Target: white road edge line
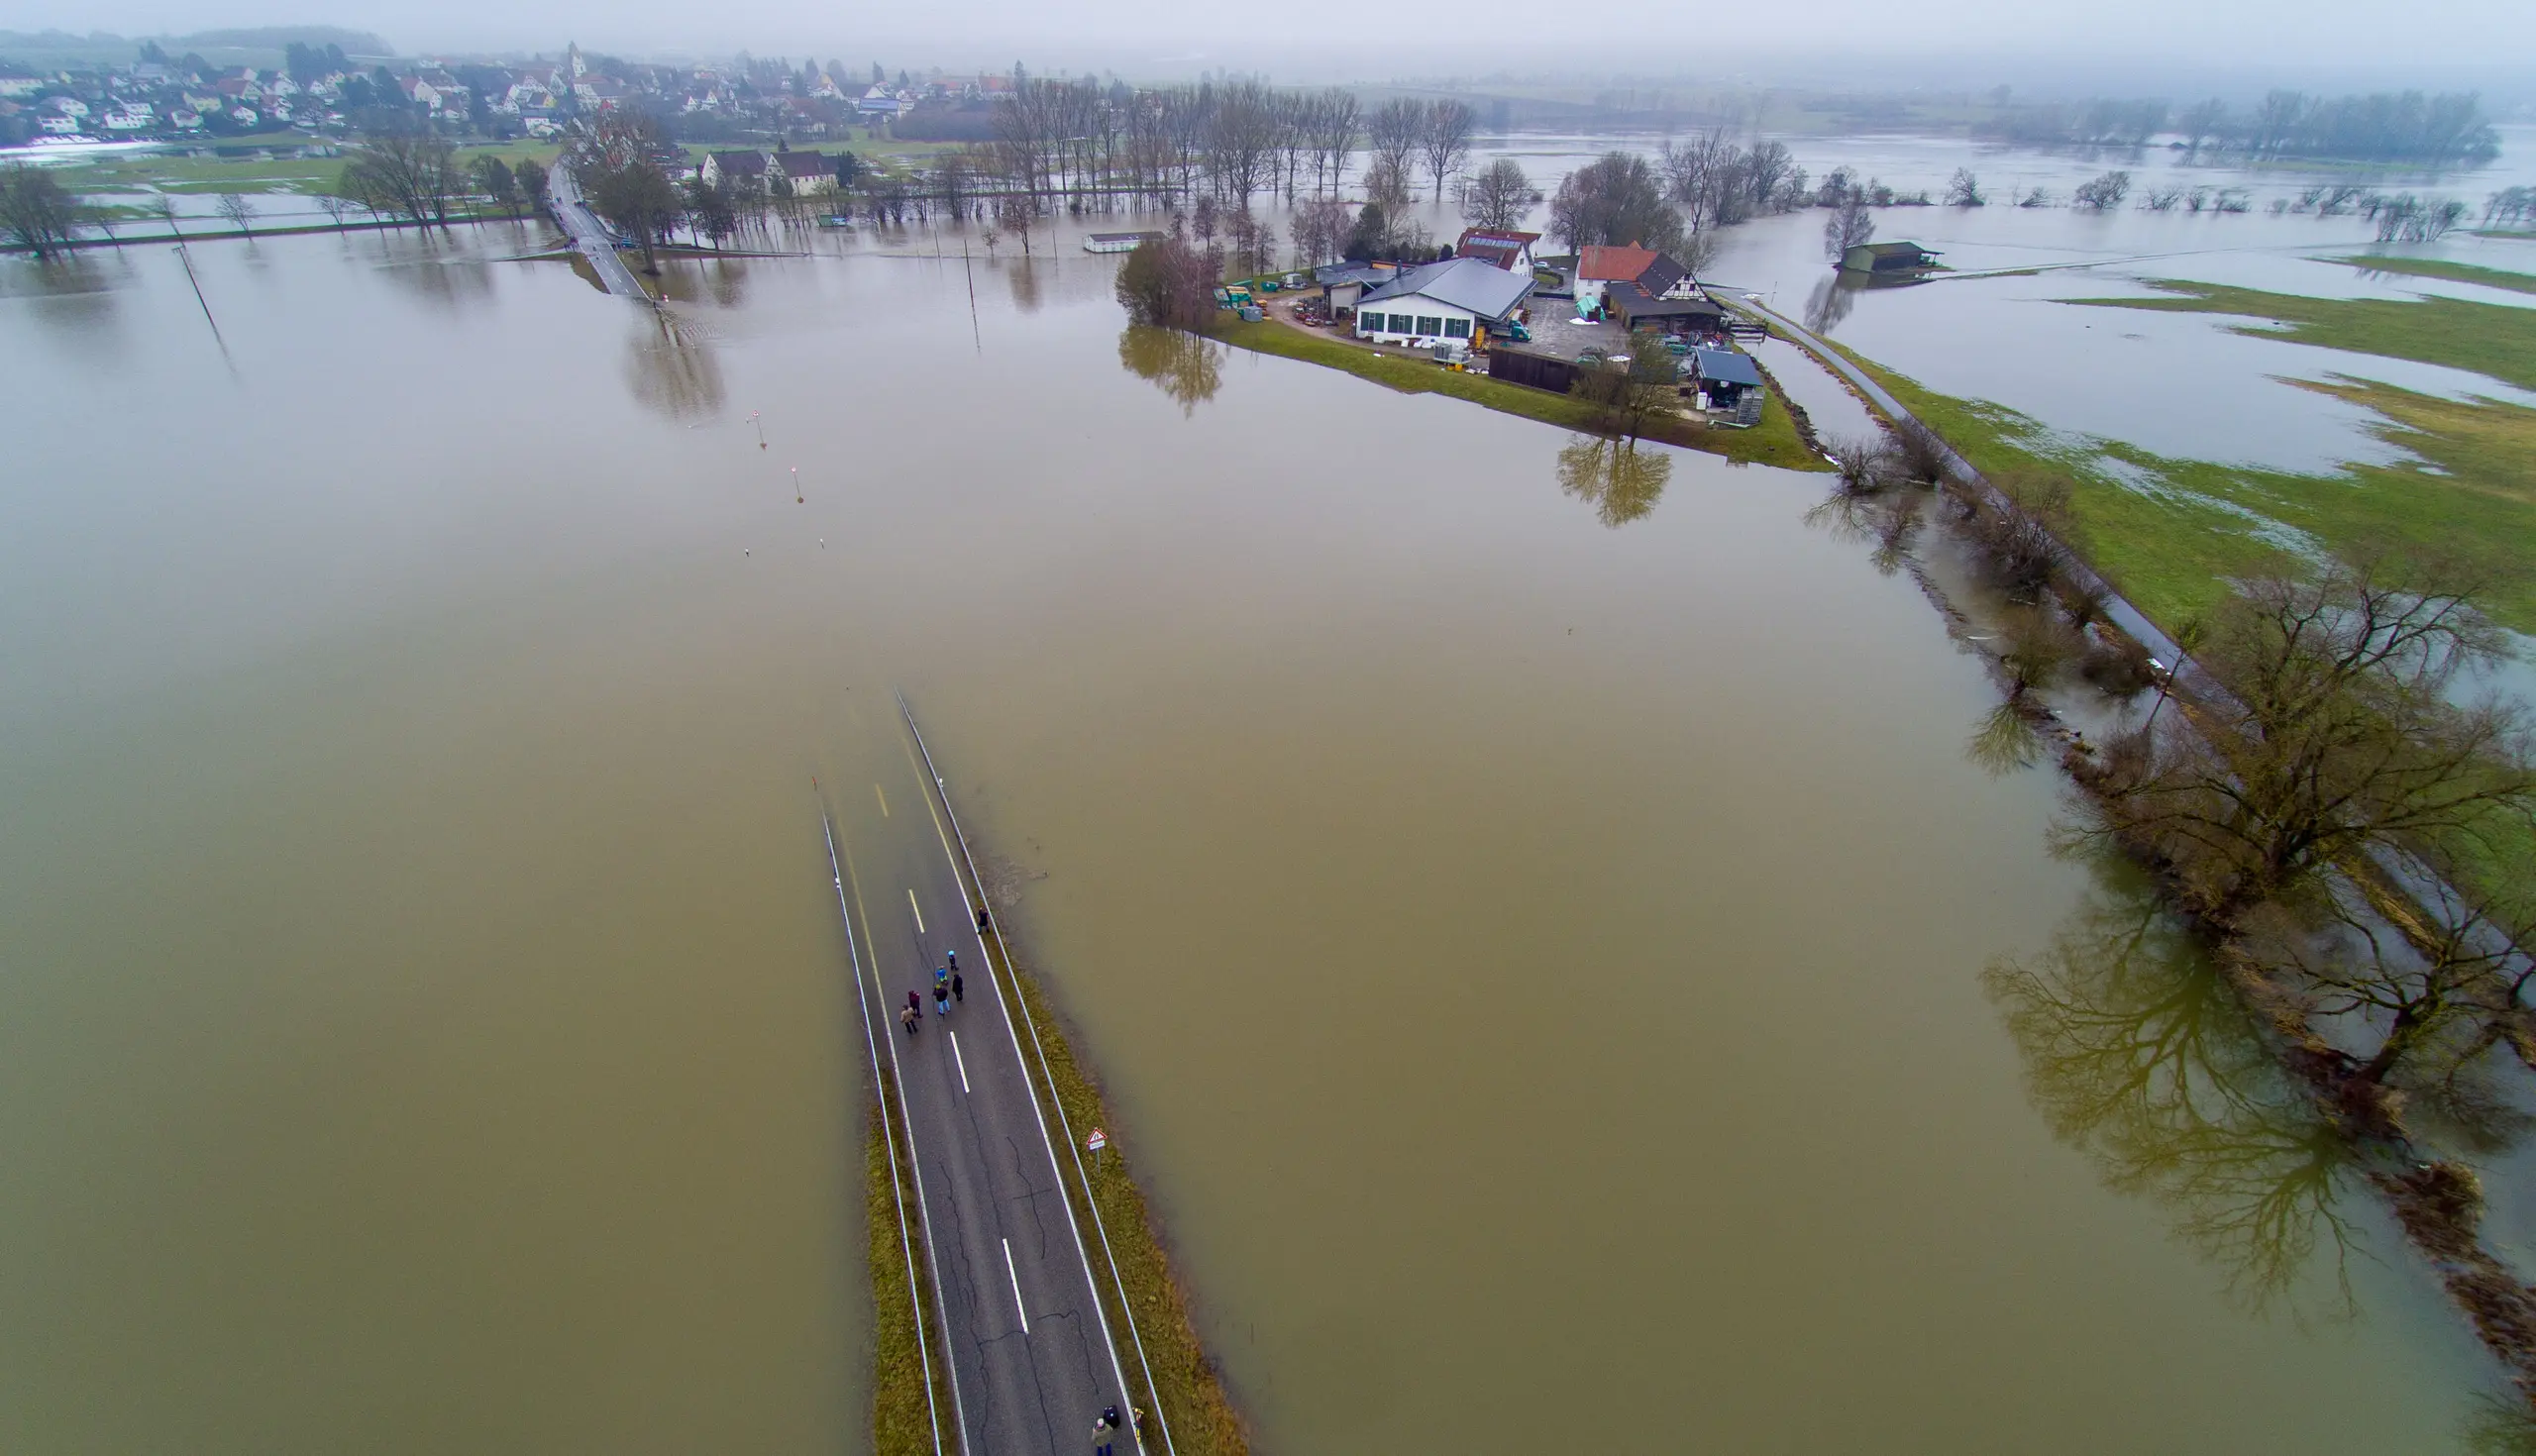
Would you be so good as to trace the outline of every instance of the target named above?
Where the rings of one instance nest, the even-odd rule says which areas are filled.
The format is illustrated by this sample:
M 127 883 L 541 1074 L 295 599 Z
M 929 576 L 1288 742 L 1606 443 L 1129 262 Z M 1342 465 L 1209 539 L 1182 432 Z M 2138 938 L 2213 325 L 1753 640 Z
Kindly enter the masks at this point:
M 1176 1446 L 1161 1401 L 1158 1384 L 1154 1382 L 1127 1294 L 1090 1183 L 1061 1100 L 1056 1105 L 1070 1155 L 1095 1219 L 1097 1235 L 1102 1242 L 1147 1388 L 1155 1402 L 1154 1413 L 1168 1456 L 1176 1456 Z M 1010 1003 L 1005 1003 L 992 958 L 985 949 L 982 931 L 973 930 L 973 937 L 979 948 L 981 974 L 986 977 L 989 988 L 996 991 L 999 1009 L 1005 1011 L 1006 1032 L 1022 1070 L 1033 1113 L 1049 1158 L 1051 1170 L 1062 1190 L 1064 1181 L 1046 1119 L 1035 1087 L 1029 1086 L 1028 1059 L 1023 1056 L 1009 1006 L 1017 1005 L 1022 1018 L 1030 1027 L 1033 1046 L 1039 1051 L 1041 1073 L 1051 1078 L 1051 1100 L 1055 1099 L 1052 1076 L 1034 1023 L 1016 986 Z M 959 830 L 955 811 L 948 802 L 947 785 L 934 767 L 903 694 L 893 689 L 916 751 L 922 758 L 926 777 L 932 778 L 937 792 L 925 797 L 955 883 L 963 897 L 965 911 L 968 882 L 976 881 L 984 897 L 984 883 L 968 850 L 964 834 L 960 834 L 960 852 L 955 856 L 940 816 L 948 814 L 953 832 Z M 1130 1394 L 1108 1315 L 1098 1291 L 1097 1282 L 1069 1196 L 1060 1199 L 1084 1274 L 1094 1296 L 1094 1303 L 1116 1386 L 1123 1397 Z M 1137 1452 L 1146 1450 L 1141 1431 L 1134 1433 Z M 984 906 L 992 924 L 994 919 L 991 900 Z M 968 863 L 968 881 L 962 880 L 961 864 Z M 941 808 L 934 809 L 937 797 Z
M 930 1433 L 935 1456 L 942 1456 L 942 1441 L 930 1368 L 930 1361 L 905 1213 L 905 1200 L 898 1177 L 888 1097 L 882 1093 L 880 1068 L 869 1000 L 865 998 L 858 945 L 847 903 L 832 825 L 822 804 L 822 821 L 842 921 L 845 926 L 858 993 L 858 1004 L 874 1076 L 874 1089 L 884 1124 L 885 1146 L 889 1148 L 894 1201 L 897 1205 L 912 1312 L 916 1323 L 921 1368 L 924 1376 Z M 928 1210 L 923 1207 L 920 1169 L 915 1162 L 912 1126 L 906 1127 L 911 1172 L 917 1173 L 919 1214 L 926 1221 L 929 1268 L 933 1263 Z M 946 1332 L 946 1369 L 951 1381 L 956 1405 L 959 1401 L 956 1367 L 952 1363 Z M 958 1411 L 960 1450 L 968 1450 L 964 1408 Z M 896 1041 L 892 1041 L 894 1070 L 897 1065 Z
M 1022 1332 L 1027 1335 L 1029 1329 L 1026 1310 L 1023 1304 L 1017 1279 L 1017 1274 L 1011 1254 L 1008 1239 L 1002 1239 L 1003 1249 L 1015 1301 L 1016 1311 L 1020 1319 Z
M 926 933 L 926 929 L 920 909 L 911 887 L 906 892 L 919 932 Z
M 961 1053 L 956 1032 L 946 1028 L 946 1033 L 950 1039 L 965 1095 L 971 1092 L 965 1069 L 965 1060 Z

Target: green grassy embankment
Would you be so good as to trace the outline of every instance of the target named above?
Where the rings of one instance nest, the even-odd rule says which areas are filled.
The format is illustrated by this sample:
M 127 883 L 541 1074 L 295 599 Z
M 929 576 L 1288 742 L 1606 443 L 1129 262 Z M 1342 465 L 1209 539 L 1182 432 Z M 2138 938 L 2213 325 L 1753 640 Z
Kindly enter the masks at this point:
M 1218 325 L 1211 336 L 1244 349 L 1332 367 L 1407 393 L 1433 392 L 1582 433 L 1600 433 L 1594 409 L 1570 397 L 1496 380 L 1483 373 L 1450 370 L 1425 359 L 1370 350 L 1272 321 L 1248 322 L 1233 320 Z M 1646 438 L 1722 456 L 1735 461 L 1798 470 L 1825 470 L 1831 468 L 1801 443 L 1783 400 L 1771 400 L 1759 425 L 1747 430 L 1695 428 L 1667 423 L 1648 428 Z
M 2359 379 L 2287 382 L 2371 412 L 2370 433 L 2407 453 L 2393 464 L 2351 464 L 2335 474 L 2308 474 L 2162 456 L 2121 442 L 2059 436 L 2011 409 L 1938 394 L 1910 378 L 1849 353 L 1849 357 L 1987 474 L 2056 473 L 2070 481 L 2080 527 L 2072 546 L 2146 611 L 2168 628 L 2222 599 L 2226 578 L 2276 565 L 2292 550 L 2315 550 L 2347 558 L 2387 543 L 2475 557 L 2488 579 L 2485 607 L 2504 627 L 2536 635 L 2536 409 L 2481 398 L 2449 399 Z M 2477 304 L 2470 320 L 2490 323 L 2492 314 L 2536 315 L 2536 311 Z M 2428 308 L 2438 299 L 2413 302 L 2340 301 L 2350 308 Z M 2489 348 L 2487 341 L 2454 340 L 2452 353 L 2469 356 Z M 2414 321 L 2394 333 L 2415 338 L 2422 326 Z M 2346 318 L 2333 325 L 2346 336 L 2359 327 Z
M 872 1429 L 876 1456 L 921 1456 L 934 1450 L 934 1434 L 925 1386 L 926 1365 L 918 1343 L 919 1318 L 925 1330 L 936 1329 L 920 1224 L 908 1227 L 903 1245 L 891 1160 L 897 1156 L 897 1187 L 912 1201 L 914 1182 L 899 1146 L 888 1137 L 878 1103 L 867 1110 L 866 1191 L 869 1264 L 876 1308 Z M 910 1248 L 925 1303 L 921 1315 L 910 1299 L 907 1266 Z M 948 1396 L 937 1367 L 934 1400 L 948 1422 Z M 896 1097 L 885 1071 L 882 1096 Z
M 2066 543 L 2154 620 L 2168 630 L 2222 602 L 2232 578 L 2286 565 L 2302 550 L 2352 558 L 2388 543 L 2469 559 L 2485 579 L 2481 601 L 2494 621 L 2519 633 L 2536 634 L 2536 409 L 2477 397 L 2449 399 L 2354 378 L 2285 381 L 2373 413 L 2370 432 L 2408 454 L 2390 465 L 2352 464 L 2336 474 L 2306 474 L 2161 456 L 2122 442 L 2056 435 L 2036 420 L 1993 403 L 1946 396 L 1844 349 L 1843 353 L 1996 481 L 2056 478 L 2068 482 L 2076 524 Z M 2536 885 L 2536 840 L 2520 824 L 2495 822 L 2480 841 L 2459 845 L 2466 887 L 2513 902 L 2508 887 Z M 2367 338 L 2349 315 L 2336 317 L 2332 300 L 2300 300 L 2341 339 Z M 2371 317 L 2439 301 L 2338 301 Z M 2395 340 L 2419 340 L 2423 326 L 2418 316 L 2389 332 Z M 2471 356 L 2491 347 L 2488 339 L 2454 340 L 2454 354 Z M 2468 321 L 2530 311 L 2479 304 Z
M 2435 296 L 2405 299 L 2330 299 L 2159 278 L 2150 285 L 2171 296 L 2149 298 L 2074 298 L 2060 301 L 2073 305 L 2231 315 L 2278 323 L 2282 330 L 2252 324 L 2231 326 L 2239 333 L 2471 370 L 2522 387 L 2536 390 L 2536 309 Z
M 1247 1436 L 1197 1334 L 1184 1293 L 1131 1173 L 1125 1152 L 1113 1131 L 1111 1145 L 1095 1161 L 1088 1159 L 1093 1193 L 1151 1367 L 1154 1391 L 1180 1456 L 1247 1456 Z M 1051 1135 L 1084 1138 L 1093 1128 L 1115 1129 L 1098 1088 L 1076 1056 L 1043 988 L 1032 974 L 1016 965 L 999 934 L 985 936 L 988 954 L 1025 1003 L 1039 1046 L 1034 1051 L 1025 1030 L 1025 1064 L 1036 1094 L 1063 1107 L 1064 1121 L 1051 1117 Z M 1142 1376 L 1094 1223 L 1073 1178 L 1062 1179 L 1073 1204 L 1131 1389 L 1142 1388 Z M 1148 1436 L 1147 1450 L 1161 1450 L 1159 1437 Z M 1043 1050 L 1054 1088 L 1038 1063 Z
M 2488 286 L 2523 293 L 2536 293 L 2536 275 L 2437 259 L 2373 255 L 2358 255 L 2317 260 L 2342 263 L 2365 270 L 2417 276 Z

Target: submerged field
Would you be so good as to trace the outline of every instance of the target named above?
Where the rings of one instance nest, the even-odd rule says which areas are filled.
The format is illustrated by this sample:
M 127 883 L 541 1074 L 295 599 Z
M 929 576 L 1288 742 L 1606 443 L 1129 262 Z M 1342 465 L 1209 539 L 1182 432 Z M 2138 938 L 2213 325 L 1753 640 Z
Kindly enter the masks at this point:
M 2075 545 L 2146 611 L 2170 626 L 2210 607 L 2225 594 L 2227 579 L 2302 557 L 2355 555 L 2387 544 L 2471 560 L 2488 585 L 2486 602 L 2496 620 L 2521 633 L 2536 633 L 2536 409 L 2484 396 L 2446 397 L 2351 376 L 2282 382 L 2370 411 L 2369 434 L 2397 449 L 2388 463 L 2349 462 L 2333 472 L 2303 472 L 2163 455 L 2126 442 L 2060 432 L 2004 405 L 1945 395 L 1893 369 L 1859 359 L 1902 402 L 1945 434 L 1979 468 L 1999 476 L 2051 475 L 2070 484 L 2079 524 Z M 2324 299 L 2213 285 L 2166 282 L 2172 298 L 2069 300 L 2080 306 L 2229 314 L 2249 319 L 2235 330 L 2272 336 L 2279 323 L 2299 342 L 2484 372 L 2514 383 L 2536 383 L 2536 310 L 2450 299 Z

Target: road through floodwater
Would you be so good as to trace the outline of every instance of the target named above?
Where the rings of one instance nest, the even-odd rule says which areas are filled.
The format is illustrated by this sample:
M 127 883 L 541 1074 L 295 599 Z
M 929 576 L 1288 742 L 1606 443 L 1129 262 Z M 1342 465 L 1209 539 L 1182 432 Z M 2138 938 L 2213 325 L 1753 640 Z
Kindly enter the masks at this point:
M 1963 750 L 1993 691 L 1911 580 L 1806 517 L 1822 481 L 1671 451 L 1624 508 L 1564 491 L 1558 431 L 1287 362 L 1121 341 L 1105 260 L 937 257 L 924 234 L 821 258 L 673 265 L 665 313 L 624 310 L 562 266 L 489 261 L 518 239 L 313 236 L 194 249 L 226 356 L 162 249 L 0 270 L 0 382 L 17 425 L 0 528 L 0 1444 L 14 1451 L 854 1451 L 864 1442 L 859 1042 L 809 780 L 865 782 L 900 683 L 1115 1106 L 1230 1382 L 1269 1450 L 2390 1451 L 2442 1447 L 2490 1374 L 2412 1257 L 2247 1092 L 2216 1111 L 2118 1077 L 2125 1042 L 2069 1044 L 2080 1022 L 2221 1063 L 2244 1038 L 2182 964 L 2126 952 L 2121 889 L 2045 854 L 2053 777 L 1984 774 Z M 1981 976 L 2003 956 L 2052 971 L 2059 1008 Z M 2335 1319 L 2332 1219 L 2350 1220 L 2355 1313 Z M 2213 1151 L 2249 1179 L 2162 1177 Z

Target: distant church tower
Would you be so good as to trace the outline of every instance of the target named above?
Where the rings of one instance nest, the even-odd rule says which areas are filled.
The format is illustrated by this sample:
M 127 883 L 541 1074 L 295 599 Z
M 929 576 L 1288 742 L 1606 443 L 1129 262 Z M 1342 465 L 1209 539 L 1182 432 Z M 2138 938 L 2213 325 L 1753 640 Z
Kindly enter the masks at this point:
M 572 80 L 578 81 L 587 74 L 587 64 L 579 51 L 577 43 L 568 44 L 566 63 L 567 73 Z

